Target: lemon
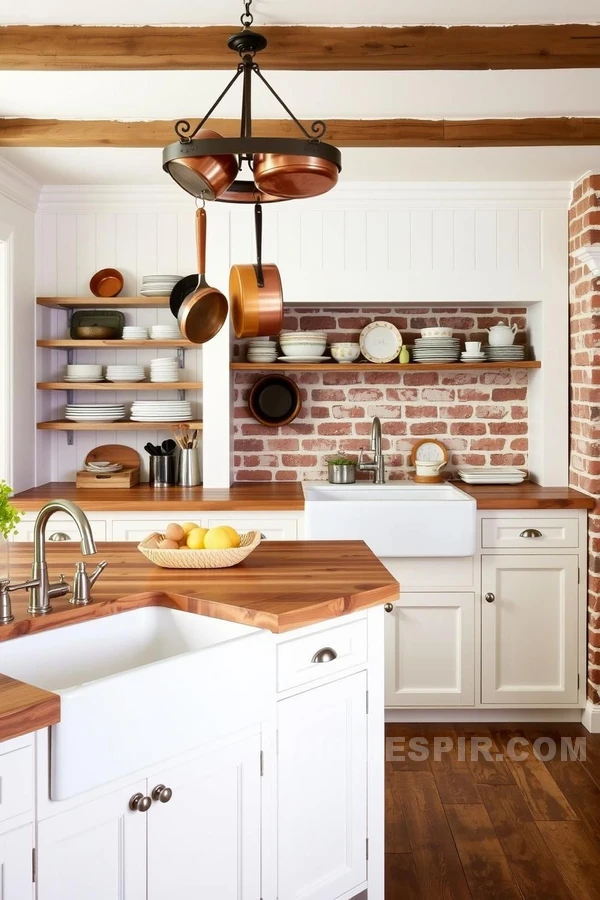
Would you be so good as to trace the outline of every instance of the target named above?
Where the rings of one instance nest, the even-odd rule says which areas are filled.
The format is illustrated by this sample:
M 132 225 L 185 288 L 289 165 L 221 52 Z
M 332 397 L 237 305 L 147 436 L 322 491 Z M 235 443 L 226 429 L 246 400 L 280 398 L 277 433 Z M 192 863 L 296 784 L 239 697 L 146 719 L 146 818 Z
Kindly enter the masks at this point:
M 230 549 L 235 545 L 231 535 L 225 527 L 219 526 L 208 530 L 204 538 L 204 545 L 205 549 Z
M 240 535 L 232 526 L 226 525 L 221 526 L 221 528 L 227 532 L 230 536 L 232 542 L 231 546 L 235 548 L 239 547 L 240 543 Z
M 189 549 L 197 550 L 205 548 L 205 538 L 208 533 L 208 529 L 196 527 L 190 531 L 187 536 L 186 544 Z
M 191 531 L 200 527 L 196 523 L 190 522 L 186 522 L 181 525 L 181 527 L 186 537 Z

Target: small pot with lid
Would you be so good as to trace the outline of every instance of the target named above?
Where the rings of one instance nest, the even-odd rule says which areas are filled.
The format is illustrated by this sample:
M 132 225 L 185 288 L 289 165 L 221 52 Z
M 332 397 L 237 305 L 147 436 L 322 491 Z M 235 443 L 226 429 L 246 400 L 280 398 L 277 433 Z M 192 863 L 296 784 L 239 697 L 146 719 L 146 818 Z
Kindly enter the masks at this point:
M 518 328 L 516 324 L 513 324 L 512 327 L 507 325 L 503 322 L 500 322 L 487 330 L 489 334 L 489 346 L 494 347 L 509 346 L 513 345 Z

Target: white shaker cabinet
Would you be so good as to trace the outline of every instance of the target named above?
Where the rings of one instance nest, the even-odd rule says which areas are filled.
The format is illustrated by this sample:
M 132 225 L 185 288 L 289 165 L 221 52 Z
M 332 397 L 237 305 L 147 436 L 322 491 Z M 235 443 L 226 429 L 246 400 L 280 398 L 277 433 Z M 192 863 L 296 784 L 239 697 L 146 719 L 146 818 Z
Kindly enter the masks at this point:
M 386 679 L 385 690 L 385 706 L 473 706 L 475 699 L 475 594 L 467 592 L 406 592 L 401 592 L 401 598 L 393 604 L 386 606 L 385 631 Z
M 367 673 L 363 671 L 278 702 L 278 799 L 277 803 L 278 863 L 278 900 L 330 900 L 345 894 L 367 880 L 366 844 L 367 832 L 367 712 L 366 705 Z
M 37 900 L 63 900 L 67 898 L 91 900 L 146 900 L 146 814 L 129 808 L 130 799 L 137 794 L 145 795 L 146 782 L 140 781 L 40 822 L 38 828 Z
M 0 897 L 4 900 L 32 900 L 34 893 L 32 870 L 33 824 L 27 824 L 0 835 Z
M 148 836 L 148 900 L 164 900 L 171 897 L 180 900 L 197 900 L 202 897 L 224 900 L 258 900 L 261 894 L 261 847 L 260 830 L 261 810 L 260 735 L 255 735 L 163 772 L 148 781 L 148 793 L 154 801 L 147 814 Z
M 578 559 L 577 555 L 528 555 L 482 556 L 482 702 L 499 704 L 558 703 L 575 703 L 578 698 Z

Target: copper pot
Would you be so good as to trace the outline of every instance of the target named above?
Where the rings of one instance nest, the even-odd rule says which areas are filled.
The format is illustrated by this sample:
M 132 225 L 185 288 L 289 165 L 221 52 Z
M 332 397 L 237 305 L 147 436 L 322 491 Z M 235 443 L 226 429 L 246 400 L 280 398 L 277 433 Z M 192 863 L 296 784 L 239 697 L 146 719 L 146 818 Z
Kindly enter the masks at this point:
M 258 202 L 255 206 L 255 223 L 257 250 L 257 264 L 235 265 L 230 269 L 229 290 L 232 321 L 235 333 L 238 338 L 274 335 L 280 333 L 283 317 L 283 295 L 280 274 L 276 265 L 262 263 L 262 206 Z
M 253 385 L 248 398 L 248 407 L 251 414 L 259 423 L 267 427 L 277 428 L 290 424 L 298 415 L 302 407 L 300 391 L 296 383 L 284 375 L 271 374 L 258 379 Z
M 177 183 L 188 192 L 197 197 L 203 197 L 207 200 L 214 200 L 226 191 L 235 179 L 238 173 L 238 164 L 236 158 L 232 153 L 226 155 L 210 156 L 184 157 L 172 160 L 169 164 L 169 172 Z M 196 140 L 221 138 L 221 135 L 209 129 L 201 129 L 196 136 Z
M 255 183 L 260 190 L 270 195 L 284 199 L 295 199 L 313 197 L 327 192 L 337 185 L 339 170 L 334 162 L 314 156 L 298 156 L 279 153 L 256 153 L 253 159 Z
M 227 299 L 221 292 L 207 284 L 205 276 L 206 248 L 206 213 L 203 207 L 196 210 L 196 227 L 199 279 L 196 289 L 185 298 L 179 308 L 177 316 L 181 332 L 186 338 L 194 343 L 201 344 L 207 342 L 219 332 L 227 317 L 228 309 Z

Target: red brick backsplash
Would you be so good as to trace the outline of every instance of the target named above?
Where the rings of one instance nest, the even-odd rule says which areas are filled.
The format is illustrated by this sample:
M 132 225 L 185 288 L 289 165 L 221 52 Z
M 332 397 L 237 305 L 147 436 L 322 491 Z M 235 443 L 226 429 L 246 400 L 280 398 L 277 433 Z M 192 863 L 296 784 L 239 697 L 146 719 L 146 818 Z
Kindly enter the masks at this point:
M 591 278 L 589 269 L 570 255 L 570 370 L 571 376 L 570 485 L 597 498 L 596 509 L 589 515 L 588 630 L 588 698 L 596 704 L 600 703 L 600 424 L 600 280 Z M 569 217 L 569 251 L 600 241 L 600 173 L 583 178 L 575 185 Z
M 367 365 L 356 364 L 356 371 L 288 372 L 288 376 L 299 385 L 303 404 L 300 414 L 290 425 L 275 429 L 260 425 L 251 417 L 246 403 L 251 386 L 263 373 L 236 370 L 233 381 L 234 417 L 234 468 L 236 481 L 322 480 L 326 478 L 326 458 L 340 452 L 356 456 L 362 446 L 368 452 L 371 421 L 376 414 L 381 420 L 387 473 L 390 481 L 410 478 L 410 450 L 416 441 L 432 435 L 448 447 L 451 473 L 460 465 L 528 465 L 527 370 L 474 371 L 372 372 Z M 450 308 L 402 308 L 288 309 L 283 328 L 319 328 L 327 331 L 329 340 L 357 340 L 360 330 L 373 319 L 393 322 L 400 330 L 405 343 L 412 343 L 422 327 L 448 324 L 461 339 L 487 341 L 485 329 L 502 320 L 518 324 L 517 343 L 526 342 L 527 308 Z M 246 353 L 242 341 L 234 347 L 234 358 L 243 359 Z

